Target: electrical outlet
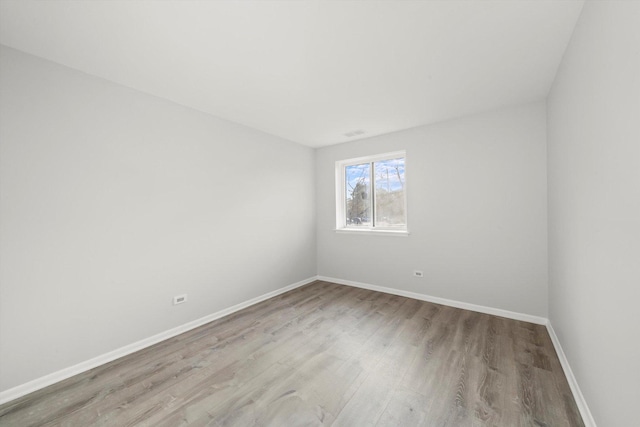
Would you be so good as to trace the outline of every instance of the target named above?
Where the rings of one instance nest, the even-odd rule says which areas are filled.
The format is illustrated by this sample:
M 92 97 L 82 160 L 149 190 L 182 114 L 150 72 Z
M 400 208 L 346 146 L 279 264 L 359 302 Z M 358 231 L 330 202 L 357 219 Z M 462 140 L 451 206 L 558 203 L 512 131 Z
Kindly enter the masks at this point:
M 413 272 L 413 276 L 416 277 L 423 278 L 423 272 L 418 270 L 416 270 Z
M 187 294 L 182 294 L 184 295 L 178 295 L 173 297 L 173 305 L 176 305 L 181 304 L 187 301 Z

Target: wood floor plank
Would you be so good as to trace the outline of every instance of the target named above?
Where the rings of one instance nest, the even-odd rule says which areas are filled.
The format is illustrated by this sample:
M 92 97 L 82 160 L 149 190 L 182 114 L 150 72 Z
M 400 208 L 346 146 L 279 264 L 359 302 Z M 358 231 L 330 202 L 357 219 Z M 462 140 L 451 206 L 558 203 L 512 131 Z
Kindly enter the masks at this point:
M 407 390 L 399 389 L 394 389 L 391 393 L 389 402 L 383 411 L 376 425 L 381 427 L 388 426 L 416 426 L 423 425 L 426 418 L 424 410 L 428 405 L 428 397 Z
M 369 374 L 362 382 L 355 393 L 340 412 L 335 422 L 335 426 L 352 426 L 361 423 L 367 425 L 374 425 L 380 417 L 390 398 L 389 395 L 406 371 L 408 366 L 405 361 L 412 358 L 417 350 L 415 346 L 406 345 L 407 335 L 416 331 L 411 328 L 411 320 L 401 316 L 397 316 L 388 323 L 393 326 L 390 330 L 394 337 L 380 336 L 384 348 L 378 361 Z
M 318 281 L 260 303 L 153 346 L 0 406 L 0 426 L 247 426 L 362 426 L 584 426 L 545 327 L 368 290 Z

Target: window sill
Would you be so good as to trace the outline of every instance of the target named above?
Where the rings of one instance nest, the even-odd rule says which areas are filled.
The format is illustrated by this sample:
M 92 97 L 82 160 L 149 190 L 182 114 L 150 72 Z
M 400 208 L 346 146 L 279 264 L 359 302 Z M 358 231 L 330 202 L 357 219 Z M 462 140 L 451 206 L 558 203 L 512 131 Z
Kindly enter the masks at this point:
M 365 229 L 345 228 L 342 228 L 333 230 L 338 234 L 347 234 L 370 235 L 385 236 L 408 237 L 410 233 L 406 230 L 379 230 Z

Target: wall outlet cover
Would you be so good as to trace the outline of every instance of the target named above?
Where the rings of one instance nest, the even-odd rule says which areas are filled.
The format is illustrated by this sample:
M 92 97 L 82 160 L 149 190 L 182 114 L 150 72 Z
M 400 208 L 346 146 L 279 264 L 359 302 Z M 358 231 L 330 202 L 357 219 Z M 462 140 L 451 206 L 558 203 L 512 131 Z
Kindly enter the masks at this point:
M 173 305 L 176 305 L 181 304 L 187 301 L 187 294 L 182 294 L 184 295 L 178 295 L 173 297 Z

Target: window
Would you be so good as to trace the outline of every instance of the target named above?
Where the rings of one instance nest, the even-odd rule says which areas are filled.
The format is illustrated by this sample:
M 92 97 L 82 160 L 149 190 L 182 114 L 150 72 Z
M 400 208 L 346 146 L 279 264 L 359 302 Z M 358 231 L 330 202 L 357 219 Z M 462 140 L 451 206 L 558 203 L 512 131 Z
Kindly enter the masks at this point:
M 406 234 L 407 228 L 405 160 L 407 155 L 403 151 L 336 162 L 336 193 L 337 197 L 336 218 L 336 230 L 399 232 Z

